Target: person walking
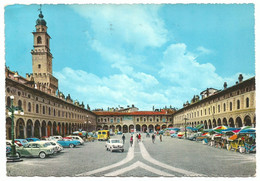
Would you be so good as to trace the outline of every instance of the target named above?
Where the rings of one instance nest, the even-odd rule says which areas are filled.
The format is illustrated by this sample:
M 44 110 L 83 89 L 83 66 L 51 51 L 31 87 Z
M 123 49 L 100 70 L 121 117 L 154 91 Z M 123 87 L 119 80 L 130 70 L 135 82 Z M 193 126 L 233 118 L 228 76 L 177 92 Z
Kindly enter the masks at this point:
M 152 143 L 156 142 L 155 141 L 155 134 L 153 134 L 152 137 Z
M 132 148 L 133 142 L 133 136 L 131 134 L 130 140 L 130 144 Z
M 141 134 L 139 132 L 138 137 L 138 142 L 142 141 L 141 140 Z
M 123 145 L 125 142 L 125 135 L 123 133 L 122 137 Z
M 160 134 L 160 142 L 162 142 L 162 134 Z

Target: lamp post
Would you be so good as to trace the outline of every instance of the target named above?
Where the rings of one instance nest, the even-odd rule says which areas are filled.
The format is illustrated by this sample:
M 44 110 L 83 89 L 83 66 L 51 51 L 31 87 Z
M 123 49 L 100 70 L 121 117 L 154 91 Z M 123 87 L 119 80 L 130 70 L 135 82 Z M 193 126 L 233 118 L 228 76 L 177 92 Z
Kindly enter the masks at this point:
M 186 121 L 189 119 L 185 117 L 184 119 L 185 123 L 185 139 L 187 138 L 187 134 L 186 125 Z
M 16 147 L 14 143 L 14 115 L 19 113 L 20 110 L 20 115 L 24 115 L 24 113 L 21 107 L 17 106 L 14 106 L 13 104 L 14 96 L 10 96 L 11 102 L 11 103 L 10 107 L 6 106 L 6 108 L 7 108 L 9 112 L 8 113 L 9 116 L 11 116 L 12 123 L 11 126 L 11 136 L 12 138 L 11 151 L 10 155 L 7 157 L 7 161 L 17 162 L 18 161 L 22 161 L 16 153 Z

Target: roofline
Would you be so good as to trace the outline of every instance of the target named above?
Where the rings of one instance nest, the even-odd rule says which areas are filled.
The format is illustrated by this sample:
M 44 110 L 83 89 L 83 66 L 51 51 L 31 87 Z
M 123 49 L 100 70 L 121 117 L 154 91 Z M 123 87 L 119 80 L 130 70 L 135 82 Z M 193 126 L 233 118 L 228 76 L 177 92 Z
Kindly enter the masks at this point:
M 220 95 L 221 94 L 225 93 L 236 87 L 240 86 L 246 83 L 251 81 L 255 81 L 255 76 L 252 77 L 246 80 L 236 84 L 223 90 L 219 90 L 217 93 L 207 97 L 203 99 L 198 101 L 198 102 L 192 104 L 186 107 L 184 107 L 178 110 L 174 113 L 172 114 L 174 115 L 180 112 L 181 112 L 186 109 L 197 105 L 204 102 L 208 101 L 208 100 L 216 97 Z

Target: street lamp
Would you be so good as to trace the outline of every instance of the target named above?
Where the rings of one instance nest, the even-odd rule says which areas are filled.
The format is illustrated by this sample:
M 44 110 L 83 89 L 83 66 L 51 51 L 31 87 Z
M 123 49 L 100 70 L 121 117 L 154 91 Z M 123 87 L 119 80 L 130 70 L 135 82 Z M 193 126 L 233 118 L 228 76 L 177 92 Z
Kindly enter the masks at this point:
M 19 114 L 20 111 L 20 115 L 24 115 L 24 113 L 21 107 L 19 106 L 14 106 L 13 104 L 14 96 L 12 95 L 11 97 L 10 95 L 11 103 L 10 107 L 6 106 L 6 108 L 7 108 L 9 112 L 8 113 L 9 116 L 11 116 L 12 123 L 11 128 L 11 133 L 12 141 L 11 148 L 11 152 L 9 156 L 7 158 L 8 161 L 16 162 L 18 161 L 22 161 L 16 153 L 16 147 L 14 143 L 14 116 L 15 114 Z
M 186 125 L 186 121 L 189 120 L 189 119 L 185 117 L 184 119 L 185 123 L 185 140 L 187 138 L 187 134 Z

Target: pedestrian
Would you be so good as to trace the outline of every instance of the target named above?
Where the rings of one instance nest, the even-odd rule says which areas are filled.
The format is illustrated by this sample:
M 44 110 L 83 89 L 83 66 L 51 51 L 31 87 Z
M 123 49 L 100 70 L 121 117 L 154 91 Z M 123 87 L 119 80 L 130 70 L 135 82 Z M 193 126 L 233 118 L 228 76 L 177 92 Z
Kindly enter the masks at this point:
M 140 143 L 141 139 L 141 134 L 139 132 L 138 136 L 138 140 Z
M 154 144 L 155 140 L 155 134 L 153 134 L 152 137 L 152 141 Z
M 131 134 L 130 140 L 130 144 L 132 148 L 133 140 L 133 136 Z
M 123 133 L 122 137 L 123 145 L 125 142 L 125 135 Z
M 162 134 L 160 134 L 160 142 L 162 142 Z

